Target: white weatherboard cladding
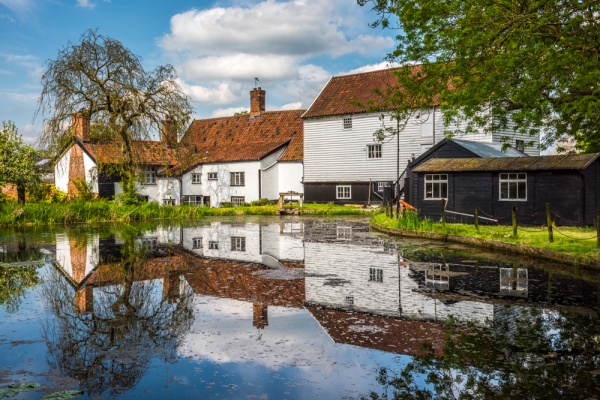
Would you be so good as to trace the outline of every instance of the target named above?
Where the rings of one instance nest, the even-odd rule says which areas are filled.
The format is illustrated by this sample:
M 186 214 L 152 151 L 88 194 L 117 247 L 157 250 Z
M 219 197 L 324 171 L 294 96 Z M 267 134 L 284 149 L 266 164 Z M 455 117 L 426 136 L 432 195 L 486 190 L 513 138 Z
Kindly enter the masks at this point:
M 509 120 L 506 129 L 502 131 L 494 132 L 494 142 L 502 143 L 503 138 L 509 138 L 508 144 L 515 147 L 516 140 L 521 140 L 526 143 L 533 142 L 533 146 L 529 146 L 525 148 L 524 152 L 531 156 L 540 156 L 540 139 L 539 135 L 535 136 L 528 136 L 530 135 L 516 133 L 514 129 L 515 123 L 511 120 Z
M 231 201 L 231 196 L 244 196 L 246 202 L 258 200 L 259 196 L 259 179 L 260 161 L 253 161 L 249 162 L 215 163 L 209 163 L 198 166 L 184 174 L 182 178 L 182 192 L 183 196 L 194 195 L 210 196 L 211 200 L 211 206 L 218 207 L 221 202 L 227 202 Z M 245 172 L 245 186 L 230 186 L 231 172 Z M 201 173 L 201 184 L 192 184 L 191 173 Z M 208 173 L 216 173 L 218 180 L 208 180 Z
M 394 253 L 384 253 L 383 246 L 372 246 L 338 243 L 332 244 L 306 242 L 305 247 L 305 290 L 307 302 L 334 307 L 346 307 L 346 297 L 353 296 L 354 309 L 364 309 L 382 315 L 399 316 L 399 308 L 398 255 Z M 369 282 L 369 268 L 383 269 L 383 282 Z
M 55 175 L 55 186 L 60 190 L 64 192 L 68 192 L 69 175 L 70 155 L 71 149 L 67 150 L 55 165 L 54 169 Z

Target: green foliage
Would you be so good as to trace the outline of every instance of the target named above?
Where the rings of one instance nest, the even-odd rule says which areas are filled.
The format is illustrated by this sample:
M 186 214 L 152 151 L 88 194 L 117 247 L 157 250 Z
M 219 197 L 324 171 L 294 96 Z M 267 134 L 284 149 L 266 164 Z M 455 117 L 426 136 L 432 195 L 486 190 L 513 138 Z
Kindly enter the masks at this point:
M 28 382 L 26 383 L 20 383 L 9 385 L 5 387 L 0 388 L 0 398 L 9 397 L 13 397 L 17 396 L 20 392 L 26 392 L 34 390 L 40 386 L 40 384 L 36 382 Z
M 221 208 L 229 208 L 233 207 L 233 203 L 231 202 L 221 202 L 220 205 Z
M 253 201 L 249 204 L 252 206 L 264 206 L 276 204 L 272 201 L 265 198 L 261 198 L 261 199 Z
M 33 202 L 43 202 L 47 203 L 58 202 L 63 202 L 67 200 L 67 193 L 60 190 L 53 184 L 48 184 L 44 183 L 31 188 L 28 194 L 29 196 L 29 200 Z
M 15 267 L 9 267 L 0 265 L 0 304 L 6 307 L 7 312 L 14 312 L 18 311 L 21 300 L 28 290 L 36 286 L 41 282 L 37 272 L 37 268 L 33 266 Z
M 19 188 L 25 189 L 35 187 L 41 183 L 41 171 L 35 164 L 38 157 L 38 152 L 32 147 L 24 144 L 22 139 L 16 127 L 13 122 L 7 122 L 3 121 L 0 133 L 0 186 L 4 186 L 7 184 L 13 184 Z M 25 201 L 24 197 L 18 200 Z
M 509 117 L 515 122 L 517 133 L 538 134 L 543 126 L 545 145 L 564 137 L 575 138 L 587 150 L 600 149 L 597 128 L 600 124 L 600 64 L 598 60 L 600 29 L 597 17 L 600 12 L 600 3 L 593 1 L 523 1 L 501 0 L 497 1 L 473 0 L 357 0 L 360 5 L 370 4 L 377 15 L 373 25 L 385 28 L 397 28 L 397 48 L 387 57 L 401 64 L 415 62 L 423 65 L 418 68 L 399 68 L 398 74 L 401 91 L 396 88 L 389 91 L 387 97 L 394 109 L 427 108 L 434 102 L 441 105 L 445 112 L 446 122 L 468 121 L 467 133 L 509 127 Z

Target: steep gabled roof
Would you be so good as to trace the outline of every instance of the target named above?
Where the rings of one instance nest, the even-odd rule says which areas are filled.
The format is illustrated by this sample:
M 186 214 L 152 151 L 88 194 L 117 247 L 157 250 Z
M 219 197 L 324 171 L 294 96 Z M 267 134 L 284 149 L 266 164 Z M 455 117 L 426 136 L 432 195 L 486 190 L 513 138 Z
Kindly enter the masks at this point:
M 310 107 L 303 116 L 303 118 L 311 118 L 340 115 L 345 115 L 363 113 L 368 112 L 366 107 L 374 105 L 381 104 L 383 99 L 376 91 L 384 91 L 389 88 L 397 86 L 398 81 L 394 73 L 398 68 L 391 68 L 383 70 L 333 77 L 331 79 Z M 411 67 L 414 74 L 421 70 L 421 65 Z
M 592 153 L 588 154 L 577 154 L 561 155 L 518 157 L 492 158 L 458 158 L 454 159 L 438 158 L 431 159 L 425 162 L 421 165 L 413 169 L 414 172 L 456 172 L 493 171 L 513 171 L 517 172 L 555 170 L 582 170 L 586 168 L 600 156 L 600 153 Z
M 165 143 L 160 141 L 154 141 L 136 140 L 132 142 L 132 150 L 137 163 L 146 165 L 167 166 L 174 166 L 178 161 L 178 149 L 167 147 Z M 100 141 L 96 140 L 84 142 L 76 138 L 77 142 L 88 155 L 98 164 L 116 164 L 122 162 L 123 158 L 123 153 L 121 143 L 115 140 L 107 141 Z
M 188 151 L 188 158 L 184 161 L 180 162 L 175 169 L 181 172 L 200 163 L 251 161 L 259 160 L 279 149 L 286 147 L 284 154 L 280 157 L 280 161 L 303 161 L 303 125 L 301 117 L 305 110 L 294 110 L 292 111 L 280 111 L 264 112 L 258 116 L 252 117 L 247 114 L 237 116 L 197 120 L 193 121 L 190 127 L 181 141 L 181 146 Z

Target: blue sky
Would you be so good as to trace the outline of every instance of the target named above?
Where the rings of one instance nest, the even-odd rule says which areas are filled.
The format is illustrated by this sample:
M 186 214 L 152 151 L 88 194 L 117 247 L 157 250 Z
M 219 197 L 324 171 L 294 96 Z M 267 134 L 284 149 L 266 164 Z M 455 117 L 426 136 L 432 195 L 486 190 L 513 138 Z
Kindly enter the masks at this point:
M 134 53 L 142 57 L 144 66 L 150 70 L 158 65 L 173 64 L 178 72 L 181 85 L 193 101 L 195 119 L 229 115 L 249 108 L 249 92 L 254 86 L 254 77 L 258 77 L 260 86 L 266 90 L 267 110 L 308 108 L 331 76 L 386 67 L 385 55 L 394 49 L 393 32 L 367 27 L 374 18 L 370 8 L 357 6 L 355 0 L 226 0 L 222 1 L 158 0 L 0 0 L 0 120 L 13 120 L 26 142 L 35 143 L 43 121 L 39 116 L 34 120 L 35 107 L 41 90 L 40 82 L 46 60 L 56 58 L 58 51 L 70 42 L 77 43 L 82 33 L 91 28 L 120 41 Z

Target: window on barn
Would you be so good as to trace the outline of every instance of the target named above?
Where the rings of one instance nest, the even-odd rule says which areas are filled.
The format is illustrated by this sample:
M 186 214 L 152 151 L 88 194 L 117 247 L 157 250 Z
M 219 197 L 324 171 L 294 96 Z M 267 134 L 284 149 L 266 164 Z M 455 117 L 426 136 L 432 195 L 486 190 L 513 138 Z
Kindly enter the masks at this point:
M 382 158 L 382 145 L 380 144 L 374 144 L 370 145 L 367 145 L 367 155 L 369 159 L 380 158 Z
M 383 282 L 383 269 L 377 268 L 370 268 L 369 271 L 369 281 L 372 282 Z
M 231 172 L 231 176 L 230 185 L 233 186 L 245 186 L 245 173 L 243 172 Z
M 447 174 L 425 174 L 425 199 L 447 199 L 448 176 Z
M 499 200 L 508 200 L 527 201 L 527 173 L 501 173 L 499 177 Z
M 377 182 L 377 191 L 379 192 L 383 192 L 384 188 L 388 183 L 389 182 L 383 182 L 379 181 L 381 182 Z
M 343 185 L 345 186 L 336 186 L 336 199 L 351 199 L 351 186 L 347 185 L 349 186 Z
M 146 185 L 152 185 L 156 184 L 156 175 L 155 171 L 144 171 L 142 176 L 143 182 Z
M 191 176 L 192 184 L 201 184 L 201 173 L 192 173 Z
M 347 117 L 343 118 L 343 129 L 346 130 L 352 129 L 352 117 Z

